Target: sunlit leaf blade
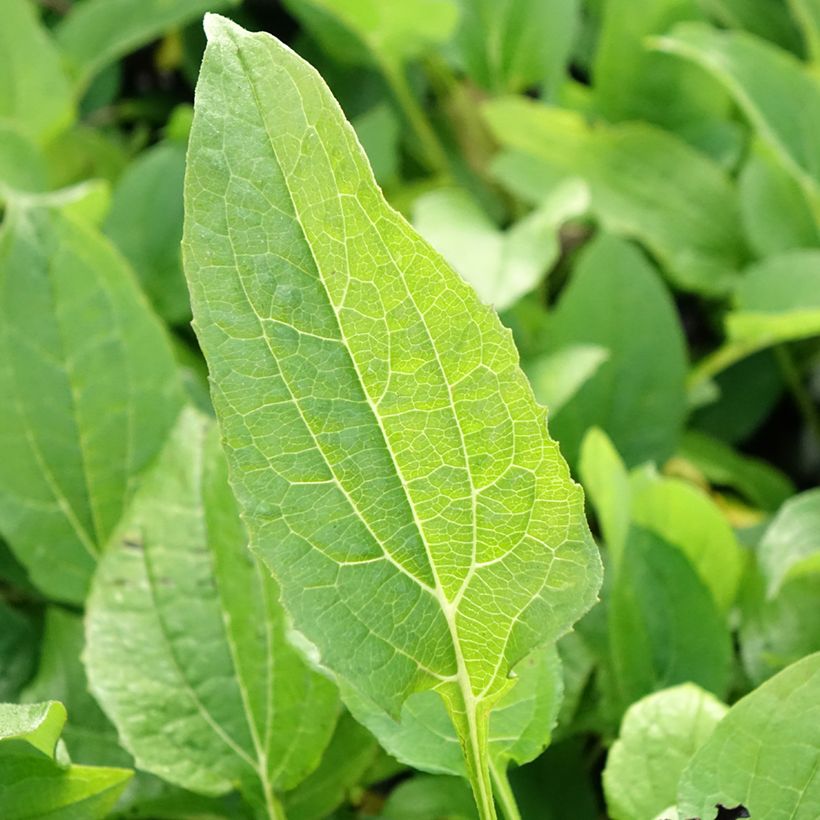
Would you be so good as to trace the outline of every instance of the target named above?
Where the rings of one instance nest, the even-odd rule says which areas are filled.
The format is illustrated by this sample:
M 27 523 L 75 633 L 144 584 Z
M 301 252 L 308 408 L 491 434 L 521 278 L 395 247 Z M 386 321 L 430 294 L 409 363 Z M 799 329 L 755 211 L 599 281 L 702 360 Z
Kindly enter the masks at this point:
M 227 482 L 225 465 L 212 424 L 194 410 L 186 410 L 142 485 L 100 563 L 88 603 L 86 662 L 92 691 L 117 728 L 124 746 L 133 754 L 138 766 L 168 781 L 205 794 L 220 794 L 239 786 L 249 798 L 273 806 L 275 793 L 297 785 L 318 763 L 335 722 L 339 700 L 332 684 L 308 668 L 284 637 L 285 626 L 275 583 L 247 552 L 244 532 Z
M 80 603 L 84 597 L 95 561 L 128 501 L 140 472 L 155 456 L 181 405 L 181 392 L 169 342 L 126 265 L 98 233 L 55 209 L 27 208 L 14 202 L 6 215 L 0 240 L 0 392 L 6 398 L 0 404 L 0 529 L 38 587 L 54 598 Z
M 717 804 L 731 806 L 744 805 L 751 817 L 769 820 L 815 820 L 820 810 L 820 779 L 817 775 L 820 764 L 820 652 L 799 661 L 778 674 L 735 704 L 685 770 L 680 783 L 678 805 L 681 817 L 710 817 Z
M 705 156 L 666 131 L 641 122 L 590 126 L 579 112 L 549 107 L 525 98 L 501 98 L 487 103 L 483 109 L 492 131 L 503 146 L 516 152 L 502 155 L 497 163 L 517 162 L 511 173 L 516 178 L 537 174 L 540 163 L 583 178 L 590 185 L 592 210 L 608 231 L 642 241 L 657 256 L 674 282 L 685 289 L 708 294 L 724 292 L 734 279 L 745 254 L 736 193 L 725 173 Z M 507 177 L 511 169 L 497 166 L 499 176 Z
M 65 708 L 58 701 L 26 705 L 0 704 L 0 804 L 3 820 L 31 820 L 35 818 L 54 818 L 58 820 L 102 820 L 109 815 L 133 773 L 129 770 L 64 764 L 55 760 L 55 750 L 66 716 Z
M 56 29 L 56 38 L 68 65 L 74 73 L 77 86 L 83 90 L 94 75 L 111 63 L 157 38 L 167 31 L 196 19 L 206 12 L 237 4 L 238 0 L 128 0 L 86 0 L 76 4 L 60 22 Z
M 694 754 L 712 733 L 715 727 L 729 709 L 709 693 L 692 684 L 683 684 L 648 696 L 634 703 L 625 714 L 616 743 L 610 748 L 603 777 L 608 816 L 614 820 L 645 820 L 656 816 L 676 800 L 679 778 Z
M 600 580 L 597 552 L 583 517 L 582 495 L 546 432 L 545 413 L 533 401 L 509 333 L 475 295 L 384 201 L 350 127 L 315 70 L 267 34 L 252 35 L 220 18 L 208 17 L 209 43 L 198 88 L 186 186 L 185 265 L 193 300 L 195 326 L 209 366 L 233 483 L 255 546 L 279 579 L 286 608 L 322 663 L 393 715 L 412 692 L 434 687 L 447 699 L 476 778 L 486 766 L 486 720 L 490 705 L 509 686 L 508 669 L 538 646 L 558 638 L 593 602 Z M 485 777 L 480 798 L 486 808 L 490 799 Z
M 794 56 L 757 38 L 738 31 L 721 31 L 697 24 L 686 24 L 677 27 L 668 35 L 658 39 L 657 44 L 659 48 L 694 61 L 706 68 L 725 86 L 756 130 L 760 138 L 774 149 L 811 198 L 816 214 L 820 205 L 820 142 L 816 138 L 820 123 L 820 83 Z

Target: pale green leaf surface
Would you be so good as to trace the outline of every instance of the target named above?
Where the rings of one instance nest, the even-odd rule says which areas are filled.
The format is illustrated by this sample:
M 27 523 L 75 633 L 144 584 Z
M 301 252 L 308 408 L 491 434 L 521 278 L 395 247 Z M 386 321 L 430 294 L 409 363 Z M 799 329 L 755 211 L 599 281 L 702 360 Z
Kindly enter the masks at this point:
M 558 258 L 560 250 L 558 230 L 565 221 L 581 215 L 588 208 L 588 193 L 585 185 L 578 180 L 568 180 L 553 191 L 538 208 L 505 231 L 499 229 L 470 195 L 464 189 L 443 189 L 424 194 L 413 204 L 413 225 L 419 232 L 477 292 L 482 301 L 500 311 L 509 307 L 525 294 L 535 288 Z
M 186 184 L 185 260 L 197 330 L 209 367 L 234 485 L 254 545 L 275 573 L 296 628 L 314 646 L 319 661 L 394 716 L 410 693 L 435 687 L 448 701 L 468 750 L 485 755 L 486 716 L 491 704 L 509 685 L 507 671 L 537 647 L 555 640 L 593 603 L 600 581 L 600 561 L 583 517 L 583 500 L 546 429 L 544 411 L 535 404 L 511 339 L 492 312 L 384 201 L 350 126 L 315 71 L 270 36 L 249 34 L 220 18 L 208 17 L 209 44 L 199 85 Z
M 633 704 L 625 714 L 617 740 L 610 749 L 603 775 L 603 784 L 609 817 L 613 820 L 647 820 L 658 815 L 676 800 L 680 776 L 694 754 L 710 736 L 728 708 L 707 691 L 687 683 L 652 694 Z
M 125 263 L 97 232 L 55 209 L 13 207 L 7 212 L 0 237 L 0 393 L 6 397 L 0 408 L 0 529 L 37 586 L 56 599 L 78 603 L 83 600 L 98 553 L 119 519 L 140 473 L 156 454 L 181 405 L 181 392 L 169 343 Z
M 722 441 L 699 431 L 692 430 L 685 433 L 678 454 L 693 464 L 714 485 L 731 487 L 753 504 L 766 511 L 774 511 L 796 492 L 794 485 L 786 475 L 767 462 L 738 452 Z
M 55 750 L 66 716 L 65 708 L 58 701 L 26 705 L 0 704 L 0 804 L 3 820 L 29 820 L 46 817 L 55 820 L 101 820 L 108 816 L 133 773 L 129 770 L 86 766 L 62 765 L 54 760 Z
M 777 343 L 820 334 L 820 249 L 798 249 L 771 256 L 755 264 L 748 269 L 735 291 L 733 310 L 726 316 L 726 329 L 730 341 L 762 347 Z
M 749 246 L 758 256 L 763 257 L 796 248 L 820 245 L 820 229 L 803 191 L 792 175 L 787 172 L 769 147 L 756 141 L 742 169 L 738 181 L 742 221 Z
M 554 415 L 560 410 L 597 371 L 610 355 L 607 348 L 592 344 L 571 344 L 549 353 L 543 354 L 525 363 L 524 367 L 532 386 L 536 399 Z
M 590 344 L 608 349 L 609 357 L 562 408 L 550 418 L 551 427 L 570 463 L 577 461 L 582 438 L 589 427 L 597 425 L 608 434 L 628 465 L 635 465 L 647 460 L 663 461 L 676 450 L 685 415 L 685 344 L 672 300 L 654 268 L 636 248 L 612 236 L 601 236 L 585 248 L 547 325 L 552 351 L 569 345 Z
M 744 668 L 753 683 L 758 685 L 790 664 L 809 654 L 820 651 L 820 573 L 798 576 L 782 585 L 774 598 L 767 597 L 764 579 L 756 572 L 745 586 L 741 604 L 740 645 Z
M 419 775 L 401 784 L 393 790 L 383 808 L 381 816 L 382 820 L 459 820 L 478 820 L 468 787 L 462 778 L 442 776 Z
M 118 182 L 104 226 L 104 232 L 118 247 L 137 273 L 144 289 L 161 317 L 171 324 L 182 324 L 190 320 L 189 300 L 181 264 L 180 244 L 183 224 L 183 184 L 185 165 L 185 145 L 166 142 L 148 150 L 130 165 Z
M 29 0 L 4 0 L 0 30 L 0 120 L 8 119 L 28 137 L 42 144 L 54 136 L 70 123 L 74 115 L 74 107 L 70 86 L 63 72 L 60 56 L 49 34 L 39 21 L 37 5 Z
M 728 101 L 724 91 L 714 84 L 702 68 L 676 60 L 668 55 L 646 49 L 646 37 L 663 33 L 680 21 L 704 19 L 697 0 L 644 0 L 638 12 L 632 0 L 609 0 L 604 4 L 602 22 L 592 70 L 596 106 L 609 120 L 646 120 L 671 129 L 694 122 L 725 116 L 728 111 Z
M 88 602 L 86 664 L 92 691 L 117 728 L 123 745 L 133 754 L 138 766 L 168 781 L 205 794 L 225 793 L 238 785 L 248 797 L 272 804 L 274 792 L 294 787 L 315 768 L 334 728 L 339 700 L 332 683 L 310 670 L 285 638 L 285 625 L 275 582 L 247 552 L 244 532 L 227 481 L 225 464 L 211 422 L 193 410 L 185 410 L 153 468 L 147 474 L 100 564 Z
M 687 482 L 673 478 L 655 478 L 638 484 L 633 480 L 631 516 L 636 524 L 655 533 L 684 554 L 712 595 L 720 610 L 726 612 L 735 600 L 743 569 L 744 557 L 739 543 L 723 513 L 705 493 Z
M 659 689 L 691 681 L 721 697 L 727 694 L 732 654 L 731 639 L 725 616 L 719 611 L 709 591 L 683 553 L 650 530 L 633 527 L 628 534 L 622 558 L 615 577 L 608 609 L 609 636 L 615 700 L 619 712 L 639 698 Z
M 549 107 L 531 100 L 509 97 L 487 102 L 483 109 L 490 128 L 503 147 L 530 155 L 528 174 L 539 174 L 538 164 L 546 164 L 565 173 L 582 177 L 590 186 L 592 211 L 608 231 L 641 241 L 654 253 L 678 286 L 707 294 L 723 293 L 736 276 L 745 254 L 736 192 L 725 172 L 708 158 L 669 133 L 643 122 L 590 126 L 579 112 Z
M 503 772 L 511 762 L 521 765 L 537 757 L 549 743 L 560 703 L 563 688 L 560 662 L 556 649 L 538 650 L 516 667 L 517 684 L 500 699 L 490 715 L 488 739 L 491 760 L 496 770 Z M 373 733 L 387 752 L 403 763 L 431 773 L 467 776 L 459 739 L 442 700 L 434 691 L 415 693 L 403 704 L 400 720 L 396 720 L 350 686 L 342 684 L 342 697 L 355 717 Z
M 46 186 L 46 171 L 45 162 L 36 145 L 13 123 L 0 121 L 0 202 L 5 201 L 12 191 L 42 191 Z
M 493 92 L 522 92 L 536 86 L 553 95 L 562 80 L 579 27 L 581 6 L 579 0 L 459 0 L 460 14 L 459 25 L 450 49 L 458 66 L 480 87 Z
M 766 579 L 767 595 L 772 598 L 787 580 L 803 574 L 820 572 L 820 488 L 802 493 L 788 500 L 782 507 L 769 526 L 758 549 L 758 558 L 761 569 Z
M 685 24 L 676 27 L 671 34 L 658 39 L 657 46 L 665 51 L 690 59 L 708 69 L 725 86 L 756 130 L 759 137 L 774 150 L 811 198 L 815 212 L 820 208 L 820 142 L 816 138 L 820 124 L 820 83 L 794 56 L 753 36 L 737 31 L 721 31 L 697 24 Z
M 336 807 L 342 803 L 348 791 L 359 783 L 373 762 L 377 752 L 377 743 L 371 734 L 345 711 L 339 719 L 333 735 L 318 767 L 293 790 L 287 793 L 283 800 L 283 807 L 288 820 L 325 820 Z
M 579 473 L 585 490 L 594 506 L 606 544 L 611 553 L 614 566 L 619 562 L 630 521 L 631 491 L 629 476 L 624 463 L 609 437 L 599 427 L 591 427 L 586 433 L 581 445 L 579 460 Z
M 239 0 L 86 0 L 76 4 L 60 22 L 56 29 L 56 38 L 66 60 L 75 75 L 75 82 L 81 90 L 87 86 L 91 78 L 111 63 L 161 36 L 168 31 L 197 19 L 207 12 L 235 5 Z
M 820 652 L 801 660 L 781 672 L 735 704 L 696 754 L 683 774 L 679 789 L 678 805 L 681 817 L 709 817 L 716 805 L 733 806 L 743 804 L 753 818 L 769 820 L 815 820 L 820 814 L 820 721 Z

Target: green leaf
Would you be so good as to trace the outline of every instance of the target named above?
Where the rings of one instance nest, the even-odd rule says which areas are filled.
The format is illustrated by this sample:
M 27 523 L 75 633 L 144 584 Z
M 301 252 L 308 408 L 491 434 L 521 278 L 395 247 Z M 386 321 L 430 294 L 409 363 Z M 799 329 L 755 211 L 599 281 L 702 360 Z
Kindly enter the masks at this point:
M 82 603 L 98 555 L 120 517 L 141 471 L 156 455 L 181 405 L 181 390 L 168 340 L 137 286 L 132 273 L 105 240 L 91 228 L 55 209 L 25 208 L 14 202 L 7 212 L 0 239 L 0 393 L 8 398 L 0 407 L 0 529 L 38 588 L 55 599 Z
M 611 121 L 644 120 L 672 129 L 697 121 L 722 117 L 728 113 L 728 101 L 724 92 L 714 84 L 701 68 L 676 60 L 668 55 L 646 49 L 646 39 L 651 35 L 662 34 L 680 21 L 704 19 L 697 0 L 645 0 L 636 14 L 631 0 L 606 0 L 593 68 L 593 80 L 596 108 Z
M 633 481 L 632 504 L 632 519 L 636 524 L 653 532 L 670 544 L 675 546 L 686 556 L 722 612 L 727 612 L 735 599 L 741 579 L 744 557 L 737 539 L 723 513 L 705 493 L 686 482 L 672 478 L 656 478 L 639 483 Z
M 44 159 L 35 144 L 13 123 L 0 121 L 0 203 L 4 202 L 10 194 L 8 188 L 17 191 L 43 191 L 46 187 L 46 169 Z
M 354 119 L 352 124 L 372 167 L 376 178 L 380 185 L 384 186 L 397 181 L 399 174 L 399 149 L 400 123 L 392 108 L 385 102 L 376 105 Z
M 820 573 L 800 576 L 784 583 L 773 598 L 767 597 L 764 578 L 755 570 L 746 584 L 741 602 L 740 643 L 744 669 L 754 684 L 758 685 L 790 664 L 811 653 L 820 651 L 820 608 L 816 605 L 820 597 Z
M 442 776 L 420 775 L 406 781 L 393 790 L 383 808 L 381 816 L 384 820 L 429 820 L 434 817 L 438 820 L 479 820 L 467 786 L 462 778 Z
M 608 349 L 609 357 L 567 404 L 551 417 L 551 428 L 571 464 L 577 462 L 581 441 L 588 427 L 599 426 L 608 434 L 628 465 L 635 465 L 647 460 L 663 461 L 676 450 L 685 415 L 685 344 L 672 300 L 652 266 L 642 254 L 622 240 L 602 235 L 584 249 L 548 325 L 552 351 L 569 345 L 592 344 Z
M 220 9 L 236 4 L 238 0 L 141 0 L 86 0 L 75 5 L 56 27 L 56 38 L 66 60 L 73 72 L 76 85 L 81 92 L 86 88 L 93 77 L 110 64 L 172 30 L 200 17 L 207 11 Z
M 769 148 L 756 140 L 738 179 L 743 225 L 749 245 L 758 256 L 763 257 L 800 247 L 820 246 L 820 228 L 802 189 Z
M 585 435 L 581 445 L 579 460 L 579 473 L 586 492 L 594 506 L 605 542 L 612 556 L 613 564 L 618 564 L 629 527 L 631 503 L 631 490 L 629 476 L 624 463 L 609 437 L 600 428 L 591 427 Z
M 613 820 L 646 820 L 658 815 L 676 800 L 679 779 L 690 760 L 707 739 L 729 709 L 709 693 L 692 684 L 687 683 L 648 696 L 633 704 L 625 714 L 618 739 L 610 749 L 603 775 L 603 783 L 609 817 Z
M 502 775 L 511 762 L 521 765 L 535 758 L 548 746 L 561 700 L 562 688 L 561 666 L 556 649 L 551 646 L 547 651 L 539 649 L 515 667 L 516 685 L 501 698 L 490 716 L 488 736 L 491 763 L 495 772 Z M 407 765 L 435 774 L 468 775 L 458 739 L 441 698 L 435 692 L 427 691 L 414 694 L 403 704 L 400 719 L 396 720 L 350 686 L 342 685 L 342 696 L 354 716 L 370 730 L 389 754 Z
M 711 816 L 716 805 L 733 806 L 743 804 L 752 818 L 770 820 L 815 820 L 820 812 L 820 779 L 816 776 L 820 762 L 820 720 L 817 713 L 820 700 L 820 652 L 801 660 L 781 672 L 735 704 L 685 770 L 680 783 L 678 804 L 681 817 Z
M 812 61 L 816 64 L 820 58 L 820 2 L 816 0 L 789 0 L 789 4 L 796 19 L 800 25 L 804 41 Z
M 820 572 L 820 488 L 802 493 L 786 502 L 775 517 L 766 531 L 758 550 L 758 558 L 761 569 L 766 579 L 767 596 L 774 597 L 786 581 L 801 575 Z
M 800 249 L 772 256 L 750 267 L 736 289 L 734 296 L 734 309 L 726 316 L 726 329 L 730 341 L 759 348 L 776 343 L 820 334 L 820 249 Z
M 519 157 L 517 171 L 519 176 L 526 167 L 526 175 L 538 174 L 539 164 L 582 177 L 590 186 L 592 210 L 607 231 L 640 240 L 657 256 L 677 286 L 708 295 L 725 292 L 745 256 L 736 192 L 726 174 L 708 158 L 669 133 L 643 122 L 589 126 L 581 113 L 546 106 L 523 98 L 502 98 L 485 103 L 484 112 L 490 128 L 501 145 L 530 157 L 525 166 Z M 505 175 L 504 164 L 495 171 Z
M 709 591 L 683 553 L 651 531 L 634 526 L 628 534 L 621 563 L 617 569 L 608 610 L 609 636 L 615 700 L 619 712 L 639 698 L 659 689 L 690 681 L 722 697 L 727 694 L 732 654 L 731 639 L 725 617 L 718 609 Z
M 600 367 L 609 357 L 609 350 L 599 345 L 585 344 L 573 344 L 560 348 L 551 353 L 543 354 L 525 363 L 525 370 L 532 385 L 536 399 L 554 415 L 572 399 L 586 382 L 593 377 Z
M 581 4 L 576 0 L 459 0 L 460 14 L 459 26 L 450 48 L 456 64 L 480 87 L 496 93 L 510 93 L 523 92 L 533 87 L 546 90 L 548 95 L 554 95 L 563 79 L 572 46 L 579 29 Z
M 736 31 L 719 31 L 696 23 L 677 26 L 671 34 L 657 40 L 658 48 L 692 60 L 712 72 L 717 80 L 724 85 L 755 129 L 760 139 L 772 149 L 805 190 L 816 215 L 820 213 L 820 143 L 814 138 L 820 126 L 820 87 L 816 78 L 793 56 L 755 37 Z
M 333 730 L 339 701 L 332 683 L 308 668 L 285 639 L 285 625 L 275 583 L 247 552 L 244 533 L 227 481 L 225 464 L 212 424 L 194 410 L 185 411 L 139 490 L 100 563 L 88 601 L 86 662 L 91 690 L 117 728 L 123 745 L 134 755 L 137 766 L 175 784 L 205 794 L 222 794 L 238 786 L 249 799 L 262 803 L 275 818 L 276 793 L 294 787 L 316 767 Z
M 413 224 L 419 232 L 476 291 L 482 301 L 501 311 L 511 306 L 522 296 L 536 287 L 557 260 L 560 252 L 558 231 L 563 223 L 584 213 L 588 206 L 588 190 L 580 180 L 569 180 L 552 192 L 538 208 L 505 231 L 498 229 L 476 201 L 464 189 L 446 189 L 433 191 L 420 197 L 413 205 Z
M 778 2 L 774 3 L 769 0 L 700 0 L 702 6 L 722 27 L 743 30 L 772 42 L 783 48 L 796 53 L 800 52 L 800 34 L 788 10 L 786 3 Z
M 765 461 L 739 453 L 720 440 L 696 431 L 688 431 L 683 438 L 679 452 L 680 456 L 693 464 L 714 485 L 731 487 L 760 509 L 773 512 L 796 492 L 795 487 L 787 476 Z
M 16 700 L 22 688 L 31 677 L 35 669 L 39 635 L 34 620 L 19 610 L 7 604 L 0 597 L 0 702 Z
M 377 743 L 371 734 L 345 711 L 337 723 L 334 733 L 318 767 L 292 791 L 286 794 L 283 801 L 285 814 L 289 820 L 325 820 L 336 807 L 342 803 L 349 790 L 359 783 L 373 762 L 377 751 Z
M 255 546 L 277 576 L 287 610 L 322 664 L 395 717 L 410 693 L 433 688 L 444 697 L 464 746 L 483 817 L 494 817 L 489 784 L 486 735 L 489 709 L 510 686 L 509 670 L 538 647 L 556 640 L 595 601 L 601 566 L 583 515 L 582 493 L 571 480 L 518 364 L 513 342 L 496 317 L 383 200 L 353 133 L 316 71 L 267 34 L 251 35 L 221 18 L 208 17 L 209 43 L 198 88 L 186 186 L 185 262 L 198 335 L 209 366 L 234 486 Z
M 52 702 L 27 705 L 0 704 L 0 802 L 4 820 L 28 820 L 47 817 L 56 820 L 102 820 L 108 816 L 133 773 L 129 770 L 87 766 L 63 765 L 53 759 L 66 714 L 63 704 Z
M 71 123 L 75 112 L 69 84 L 62 69 L 60 56 L 49 34 L 39 22 L 37 7 L 31 0 L 4 0 L 2 25 L 0 29 L 0 119 L 8 119 L 29 138 L 43 144 Z
M 183 184 L 185 165 L 185 145 L 165 142 L 148 150 L 130 165 L 117 184 L 104 228 L 105 233 L 114 242 L 136 271 L 147 294 L 161 317 L 171 324 L 182 324 L 190 321 L 190 304 L 181 264 L 180 246 L 183 222 Z

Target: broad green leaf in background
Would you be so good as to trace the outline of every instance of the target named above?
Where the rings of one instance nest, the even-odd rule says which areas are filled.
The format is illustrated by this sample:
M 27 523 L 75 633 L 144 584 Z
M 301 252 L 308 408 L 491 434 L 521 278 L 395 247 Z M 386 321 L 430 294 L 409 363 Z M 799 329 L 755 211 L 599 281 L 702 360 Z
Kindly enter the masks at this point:
M 736 192 L 726 174 L 708 158 L 669 133 L 643 122 L 590 126 L 578 112 L 549 107 L 534 101 L 511 97 L 490 101 L 483 107 L 490 128 L 503 147 L 518 153 L 502 153 L 495 166 L 496 174 L 516 189 L 523 176 L 526 188 L 541 164 L 584 178 L 591 190 L 591 210 L 608 231 L 640 240 L 656 255 L 673 281 L 682 288 L 709 295 L 725 292 L 736 276 L 745 254 Z
M 772 42 L 785 49 L 796 53 L 800 51 L 800 34 L 794 21 L 789 13 L 786 3 L 767 0 L 699 0 L 701 6 L 718 23 L 723 27 L 743 30 Z
M 265 808 L 270 817 L 278 817 L 278 794 L 297 785 L 316 767 L 334 728 L 339 701 L 333 684 L 308 668 L 285 638 L 285 626 L 275 582 L 247 552 L 244 533 L 227 481 L 225 464 L 212 423 L 192 410 L 186 410 L 141 486 L 101 561 L 88 602 L 86 662 L 91 690 L 117 728 L 123 745 L 133 754 L 138 767 L 179 785 L 204 794 L 222 794 L 238 786 L 247 798 Z
M 820 814 L 820 779 L 817 774 L 820 763 L 820 653 L 815 653 L 793 664 L 736 703 L 718 725 L 712 735 L 696 754 L 684 772 L 680 783 L 678 805 L 681 817 L 709 817 L 718 803 L 731 808 L 742 803 L 752 818 L 771 820 L 815 820 Z
M 685 433 L 678 454 L 691 463 L 714 485 L 731 488 L 762 510 L 774 511 L 795 493 L 795 487 L 787 476 L 765 461 L 742 454 L 732 449 L 728 444 L 698 431 L 690 430 Z
M 37 5 L 30 0 L 4 0 L 0 35 L 0 120 L 9 120 L 28 137 L 41 143 L 46 142 L 70 123 L 74 115 L 74 107 L 70 87 L 62 69 L 60 56 L 48 32 L 39 23 Z
M 460 14 L 459 25 L 450 48 L 456 63 L 479 87 L 495 93 L 517 93 L 536 87 L 549 96 L 554 95 L 563 79 L 573 43 L 579 29 L 581 6 L 580 0 L 459 0 Z
M 650 530 L 632 526 L 627 537 L 621 562 L 616 570 L 608 610 L 609 634 L 615 705 L 619 712 L 639 698 L 659 689 L 691 681 L 721 697 L 727 695 L 732 654 L 731 638 L 725 617 L 718 609 L 709 591 L 683 553 Z
M 550 350 L 559 350 L 569 345 L 592 344 L 610 351 L 608 357 L 568 403 L 550 418 L 550 426 L 570 463 L 576 463 L 584 432 L 594 424 L 604 429 L 629 466 L 653 459 L 661 463 L 676 450 L 685 415 L 685 344 L 672 300 L 651 264 L 637 249 L 614 237 L 601 236 L 586 247 L 579 258 L 570 280 L 549 320 Z
M 26 820 L 49 817 L 55 820 L 102 820 L 108 816 L 133 773 L 126 769 L 71 765 L 54 757 L 60 733 L 66 717 L 65 707 L 54 701 L 28 705 L 0 704 L 0 804 L 3 820 Z
M 45 162 L 36 145 L 13 123 L 0 121 L 0 204 L 6 200 L 8 189 L 31 192 L 45 190 L 47 173 Z
M 820 488 L 793 497 L 784 504 L 767 529 L 758 550 L 758 560 L 765 579 L 768 598 L 774 597 L 786 581 L 801 575 L 820 572 Z
M 444 820 L 479 820 L 468 786 L 462 778 L 444 776 L 420 775 L 406 781 L 393 790 L 385 804 L 381 816 L 383 820 L 429 820 L 433 818 Z
M 579 472 L 583 486 L 594 507 L 603 536 L 612 557 L 613 565 L 618 565 L 630 523 L 631 491 L 629 475 L 621 457 L 606 433 L 598 427 L 591 427 L 586 433 L 582 441 L 579 458 Z
M 7 211 L 0 240 L 0 391 L 7 399 L 0 403 L 0 529 L 20 561 L 26 566 L 34 583 L 53 599 L 82 603 L 98 554 L 121 515 L 140 472 L 154 458 L 181 405 L 181 392 L 169 342 L 124 262 L 97 232 L 55 209 L 25 207 L 16 201 Z
M 236 4 L 239 0 L 87 0 L 76 4 L 60 22 L 56 29 L 56 38 L 66 61 L 74 76 L 74 81 L 80 92 L 84 91 L 91 79 L 105 67 L 129 53 L 156 39 L 166 32 L 200 17 L 203 13 Z
M 359 782 L 373 762 L 377 752 L 377 743 L 371 734 L 345 711 L 339 719 L 333 735 L 318 767 L 292 791 L 284 795 L 283 808 L 288 820 L 325 820 L 338 805 L 342 803 L 349 790 Z
M 820 229 L 803 191 L 793 177 L 787 172 L 769 147 L 756 139 L 738 179 L 741 212 L 744 228 L 749 246 L 758 256 L 763 257 L 800 247 L 820 246 Z
M 581 388 L 598 370 L 609 357 L 608 349 L 599 345 L 585 344 L 570 344 L 553 352 L 540 355 L 526 362 L 525 369 L 537 400 L 547 408 L 553 416 L 575 396 Z
M 735 600 L 742 574 L 744 557 L 736 537 L 723 513 L 703 491 L 684 481 L 673 478 L 656 478 L 646 481 L 633 480 L 631 509 L 633 522 L 651 531 L 681 551 L 695 570 L 703 583 L 710 591 L 720 611 L 727 612 Z
M 746 343 L 761 347 L 771 344 L 820 334 L 820 249 L 803 249 L 784 252 L 756 263 L 748 269 L 735 291 L 733 310 L 726 316 L 726 329 L 730 341 Z
M 7 604 L 0 597 L 0 702 L 17 700 L 20 691 L 31 677 L 36 667 L 38 632 L 35 620 L 22 611 Z
M 646 38 L 654 34 L 663 34 L 676 23 L 686 20 L 700 20 L 704 17 L 697 0 L 645 0 L 638 11 L 631 0 L 606 0 L 593 68 L 593 84 L 597 109 L 607 118 L 614 121 L 643 119 L 671 129 L 694 122 L 725 116 L 728 112 L 728 101 L 725 94 L 700 67 L 685 63 L 647 48 Z
M 399 147 L 400 125 L 394 110 L 386 103 L 379 103 L 351 121 L 358 138 L 368 157 L 378 182 L 383 187 L 397 181 L 399 173 Z
M 480 298 L 500 311 L 506 309 L 541 282 L 560 254 L 558 231 L 563 223 L 584 213 L 588 206 L 588 190 L 580 180 L 568 180 L 553 191 L 538 208 L 505 231 L 498 229 L 476 201 L 464 189 L 446 189 L 433 191 L 420 197 L 413 205 L 413 224 L 419 232 L 477 292 Z
M 104 226 L 105 233 L 119 248 L 138 274 L 143 287 L 161 317 L 171 324 L 181 324 L 190 320 L 190 305 L 181 265 L 180 245 L 183 219 L 183 184 L 185 165 L 185 145 L 168 141 L 149 149 L 132 163 L 118 182 Z
M 810 200 L 815 214 L 820 213 L 820 142 L 816 138 L 820 123 L 820 83 L 795 57 L 757 38 L 738 31 L 720 31 L 696 23 L 676 26 L 672 33 L 657 40 L 657 48 L 691 60 L 708 69 L 725 86 L 756 130 L 758 136 L 776 152 L 785 166 L 800 183 Z
M 820 2 L 816 0 L 788 0 L 794 16 L 799 23 L 808 54 L 816 65 L 820 59 Z
M 729 708 L 708 692 L 692 684 L 686 683 L 648 696 L 633 704 L 625 714 L 617 740 L 609 751 L 603 777 L 608 816 L 613 820 L 649 820 L 676 802 L 679 778 L 694 754 L 710 736 Z
M 487 730 L 490 708 L 512 684 L 507 672 L 535 649 L 558 639 L 593 602 L 600 582 L 600 563 L 583 515 L 582 493 L 572 482 L 518 364 L 511 338 L 496 317 L 384 201 L 353 133 L 317 72 L 267 34 L 249 34 L 225 19 L 208 16 L 209 43 L 199 83 L 187 174 L 184 254 L 197 332 L 209 366 L 235 491 L 256 547 L 280 582 L 284 604 L 321 663 L 393 716 L 410 693 L 433 688 L 444 697 L 462 742 L 482 819 L 495 817 L 489 780 Z
M 809 654 L 820 651 L 820 573 L 798 576 L 782 585 L 774 597 L 767 597 L 765 580 L 757 570 L 749 573 L 741 600 L 740 646 L 744 669 L 754 685 L 758 685 L 790 664 Z

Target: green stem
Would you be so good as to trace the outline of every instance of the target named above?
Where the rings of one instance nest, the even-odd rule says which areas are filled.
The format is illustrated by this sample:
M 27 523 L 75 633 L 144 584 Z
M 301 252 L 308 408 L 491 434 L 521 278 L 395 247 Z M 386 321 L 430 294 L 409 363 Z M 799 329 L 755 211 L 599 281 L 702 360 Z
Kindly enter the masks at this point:
M 807 390 L 802 377 L 791 353 L 785 345 L 777 345 L 775 351 L 780 368 L 789 389 L 807 426 L 817 441 L 820 442 L 820 415 L 816 404 Z
M 432 125 L 409 85 L 404 69 L 401 65 L 389 60 L 382 60 L 379 65 L 396 99 L 417 137 L 424 151 L 424 161 L 431 171 L 449 175 L 449 162 L 442 144 Z
M 493 762 L 491 762 L 491 772 L 494 786 L 495 796 L 501 808 L 505 820 L 521 820 L 521 815 L 516 802 L 515 797 L 509 782 L 506 768 L 500 768 Z
M 464 715 L 467 731 L 467 744 L 465 750 L 465 757 L 469 779 L 478 810 L 479 820 L 497 820 L 490 767 L 488 734 L 489 716 L 486 711 L 466 705 Z

